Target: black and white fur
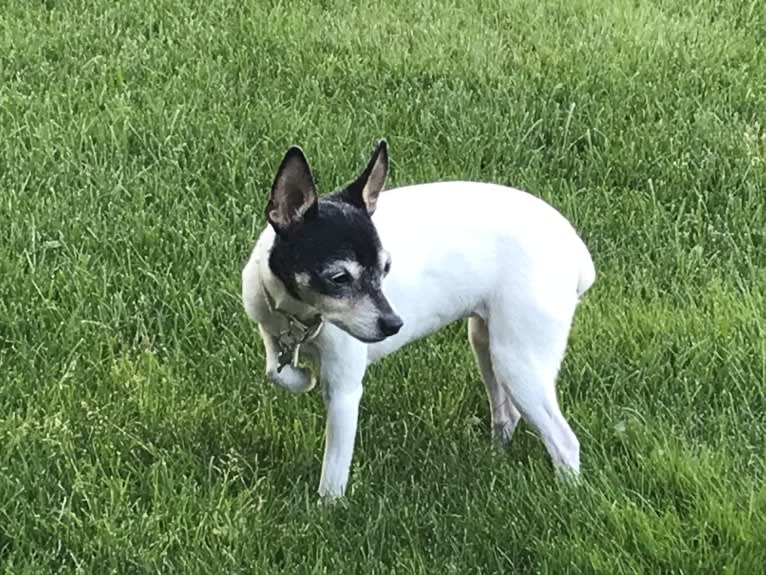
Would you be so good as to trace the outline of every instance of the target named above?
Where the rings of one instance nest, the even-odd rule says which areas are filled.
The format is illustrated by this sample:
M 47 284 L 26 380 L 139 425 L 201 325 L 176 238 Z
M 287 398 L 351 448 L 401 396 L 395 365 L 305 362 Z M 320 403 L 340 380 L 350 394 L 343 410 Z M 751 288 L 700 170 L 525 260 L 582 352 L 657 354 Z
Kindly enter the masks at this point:
M 334 498 L 345 492 L 353 451 L 364 372 L 370 363 L 460 318 L 468 318 L 469 338 L 488 394 L 495 438 L 501 443 L 507 442 L 522 415 L 541 436 L 557 470 L 574 474 L 579 472 L 579 442 L 558 407 L 555 384 L 577 302 L 596 278 L 590 253 L 568 221 L 552 207 L 536 197 L 508 187 L 474 182 L 443 182 L 398 188 L 382 194 L 388 167 L 387 145 L 381 140 L 363 172 L 348 187 L 319 199 L 307 160 L 299 147 L 289 148 L 277 172 L 265 214 L 269 224 L 261 234 L 243 273 L 243 302 L 248 315 L 258 323 L 265 347 L 267 376 L 277 384 L 295 393 L 311 390 L 315 382 L 311 369 L 278 360 L 284 344 L 279 335 L 293 322 L 309 322 L 320 316 L 324 323 L 316 336 L 300 345 L 300 352 L 318 367 L 327 413 L 326 442 L 319 493 Z

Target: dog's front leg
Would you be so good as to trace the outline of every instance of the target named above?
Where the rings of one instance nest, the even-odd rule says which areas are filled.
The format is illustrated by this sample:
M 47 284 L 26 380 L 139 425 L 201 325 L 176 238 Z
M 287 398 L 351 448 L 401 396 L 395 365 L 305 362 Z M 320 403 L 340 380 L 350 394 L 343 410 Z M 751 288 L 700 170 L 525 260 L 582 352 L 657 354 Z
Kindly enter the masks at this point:
M 357 428 L 359 404 L 363 393 L 362 381 L 367 363 L 367 353 L 365 345 L 345 334 L 339 334 L 330 346 L 323 346 L 321 353 L 321 377 L 326 413 L 326 436 L 321 478 L 318 491 L 322 498 L 333 499 L 344 494 L 348 480 L 353 453 Z
M 344 495 L 349 476 L 357 427 L 359 403 L 362 395 L 361 381 L 354 389 L 337 390 L 324 388 L 324 396 L 326 408 L 326 436 L 321 478 L 318 491 L 321 497 L 331 499 Z
M 293 393 L 304 393 L 310 390 L 314 387 L 316 380 L 311 370 L 305 367 L 294 367 L 290 365 L 283 366 L 281 370 L 278 369 L 279 365 L 278 357 L 279 349 L 276 339 L 261 326 L 259 326 L 260 332 L 264 343 L 266 359 L 266 375 L 269 380 Z

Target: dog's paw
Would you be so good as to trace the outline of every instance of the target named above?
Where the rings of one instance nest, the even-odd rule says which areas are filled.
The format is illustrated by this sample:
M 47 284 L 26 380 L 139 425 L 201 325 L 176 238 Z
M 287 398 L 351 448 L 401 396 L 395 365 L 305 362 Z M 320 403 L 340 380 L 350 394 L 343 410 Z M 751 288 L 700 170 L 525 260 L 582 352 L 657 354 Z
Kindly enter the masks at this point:
M 332 494 L 320 494 L 318 500 L 318 505 L 325 508 L 330 508 L 340 506 L 342 508 L 348 505 L 347 500 L 344 495 Z
M 492 437 L 492 442 L 495 448 L 502 450 L 507 447 L 513 435 L 516 426 L 515 422 L 509 421 L 505 421 L 493 424 Z
M 319 504 L 325 506 L 333 506 L 342 503 L 346 501 L 345 494 L 345 485 L 337 485 L 329 486 L 321 484 L 318 490 L 319 498 Z
M 268 371 L 267 377 L 276 384 L 292 393 L 299 394 L 306 393 L 315 387 L 316 383 L 316 379 L 311 369 L 307 367 L 294 367 L 288 364 L 278 373 L 276 369 Z
M 555 475 L 559 484 L 567 488 L 575 488 L 583 484 L 583 480 L 578 467 L 576 468 L 562 466 L 555 469 Z

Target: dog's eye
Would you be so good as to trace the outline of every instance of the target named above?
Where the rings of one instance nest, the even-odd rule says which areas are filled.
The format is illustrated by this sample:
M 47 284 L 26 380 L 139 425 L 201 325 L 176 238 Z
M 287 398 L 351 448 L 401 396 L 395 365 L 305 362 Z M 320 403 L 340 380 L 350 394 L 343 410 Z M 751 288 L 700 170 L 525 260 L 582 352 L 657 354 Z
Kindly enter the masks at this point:
M 391 259 L 387 260 L 384 266 L 383 271 L 384 275 L 386 275 L 390 272 L 391 266 Z
M 344 272 L 339 272 L 331 276 L 330 278 L 334 283 L 343 285 L 350 283 L 352 279 L 351 275 L 347 272 L 343 271 Z

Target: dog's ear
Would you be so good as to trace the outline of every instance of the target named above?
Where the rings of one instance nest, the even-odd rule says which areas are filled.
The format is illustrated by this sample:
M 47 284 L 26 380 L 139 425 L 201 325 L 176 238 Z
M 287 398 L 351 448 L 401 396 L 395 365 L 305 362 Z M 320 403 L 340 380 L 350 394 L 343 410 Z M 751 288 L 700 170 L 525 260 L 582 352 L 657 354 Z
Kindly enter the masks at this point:
M 372 154 L 371 158 L 366 167 L 356 180 L 347 186 L 341 193 L 341 197 L 348 202 L 367 211 L 370 216 L 374 213 L 378 197 L 384 187 L 388 169 L 388 154 L 386 140 L 380 140 Z
M 287 151 L 279 167 L 273 182 L 271 196 L 265 210 L 265 214 L 267 219 L 277 233 L 285 232 L 290 226 L 317 216 L 318 210 L 314 179 L 307 160 L 301 148 L 293 145 Z

